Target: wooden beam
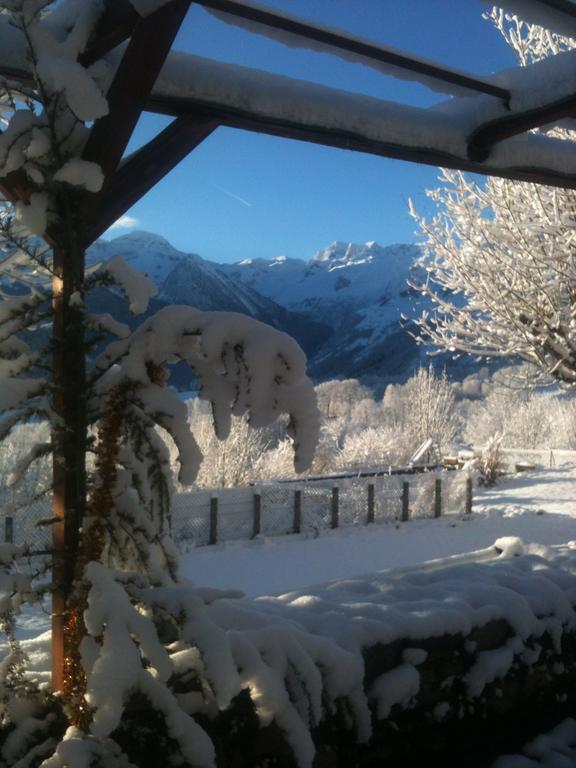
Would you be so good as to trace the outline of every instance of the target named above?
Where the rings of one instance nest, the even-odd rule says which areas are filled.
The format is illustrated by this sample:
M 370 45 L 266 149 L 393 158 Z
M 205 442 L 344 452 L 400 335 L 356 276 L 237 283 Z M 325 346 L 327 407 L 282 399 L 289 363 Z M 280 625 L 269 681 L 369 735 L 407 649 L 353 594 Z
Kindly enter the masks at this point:
M 140 18 L 133 5 L 127 0 L 106 0 L 104 11 L 92 35 L 84 52 L 79 56 L 79 62 L 84 66 L 88 66 L 102 58 L 110 51 L 130 37 Z
M 86 232 L 86 248 L 109 227 L 218 127 L 218 122 L 214 119 L 189 115 L 176 119 L 144 147 L 124 162 L 110 179 L 96 200 L 89 203 L 93 210 Z
M 488 158 L 494 145 L 504 140 L 542 126 L 555 123 L 562 119 L 573 118 L 576 114 L 576 94 L 539 108 L 519 113 L 512 113 L 491 121 L 477 128 L 470 136 L 468 140 L 468 155 L 471 160 L 482 162 Z
M 180 99 L 169 97 L 152 96 L 148 101 L 147 110 L 161 114 L 182 115 L 192 110 L 198 116 L 216 119 L 221 126 L 241 129 L 286 138 L 401 160 L 524 181 L 571 189 L 576 189 L 576 174 L 563 173 L 539 166 L 513 167 L 492 166 L 425 146 L 410 146 L 373 140 L 351 132 L 271 118 L 266 116 L 211 104 L 203 104 L 200 100 Z
M 245 5 L 237 0 L 193 0 L 200 5 L 231 14 L 238 17 L 330 46 L 337 49 L 346 51 L 434 79 L 480 93 L 484 93 L 508 101 L 510 97 L 509 91 L 484 80 L 437 65 L 385 47 L 359 39 L 334 30 L 317 27 L 309 23 L 277 14 L 270 10 Z
M 97 121 L 92 130 L 85 148 L 83 158 L 100 165 L 106 178 L 116 170 L 148 97 L 190 4 L 190 0 L 173 0 L 146 17 L 138 21 L 108 93 L 109 114 Z

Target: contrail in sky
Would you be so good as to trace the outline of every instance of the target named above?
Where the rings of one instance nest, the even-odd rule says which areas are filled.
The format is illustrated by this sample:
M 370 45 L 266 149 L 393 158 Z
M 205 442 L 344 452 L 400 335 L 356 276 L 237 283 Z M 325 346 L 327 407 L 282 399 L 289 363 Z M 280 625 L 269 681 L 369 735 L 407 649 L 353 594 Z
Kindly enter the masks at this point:
M 211 183 L 211 187 L 212 186 L 226 195 L 239 202 L 247 207 L 252 207 L 253 204 L 249 202 L 241 197 L 225 189 L 214 183 Z

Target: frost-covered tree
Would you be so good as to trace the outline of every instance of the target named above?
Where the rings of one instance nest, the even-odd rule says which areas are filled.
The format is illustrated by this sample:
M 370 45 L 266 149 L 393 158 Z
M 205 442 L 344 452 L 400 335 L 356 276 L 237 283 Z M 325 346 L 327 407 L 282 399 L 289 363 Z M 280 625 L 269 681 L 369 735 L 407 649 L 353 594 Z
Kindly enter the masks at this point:
M 334 379 L 321 384 L 316 387 L 319 409 L 326 419 L 350 418 L 351 412 L 362 400 L 371 399 L 371 391 L 356 379 L 346 379 L 342 380 Z
M 423 262 L 429 278 L 417 287 L 434 302 L 435 310 L 420 319 L 421 338 L 446 350 L 492 357 L 517 357 L 530 363 L 545 376 L 569 386 L 576 384 L 576 244 L 574 238 L 576 218 L 576 192 L 491 177 L 484 182 L 475 181 L 458 172 L 444 170 L 440 178 L 441 186 L 429 193 L 437 212 L 429 221 L 412 210 L 425 246 Z M 521 64 L 525 65 L 574 46 L 574 42 L 495 10 L 490 18 L 518 55 Z M 564 132 L 555 128 L 554 134 L 561 137 Z
M 107 112 L 108 67 L 88 67 L 78 61 L 104 6 L 89 0 L 2 0 L 0 22 L 27 47 L 28 76 L 16 82 L 0 79 L 0 179 L 7 189 L 18 183 L 27 191 L 19 204 L 3 203 L 0 212 L 0 439 L 28 420 L 43 419 L 51 434 L 19 458 L 12 472 L 15 487 L 34 464 L 53 456 L 52 476 L 40 492 L 54 496 L 55 550 L 29 574 L 18 569 L 19 557 L 40 555 L 12 545 L 0 546 L 0 625 L 8 636 L 8 653 L 0 664 L 0 767 L 121 768 L 150 762 L 149 749 L 167 764 L 214 766 L 215 747 L 198 718 L 205 724 L 244 690 L 251 692 L 256 715 L 264 725 L 276 720 L 292 747 L 299 766 L 311 765 L 314 749 L 310 731 L 328 709 L 334 714 L 345 700 L 347 720 L 368 723 L 360 670 L 351 655 L 332 642 L 308 635 L 296 625 L 278 627 L 254 610 L 229 605 L 235 594 L 181 585 L 170 530 L 170 500 L 173 484 L 166 434 L 178 453 L 178 481 L 193 483 L 203 457 L 187 420 L 186 406 L 168 386 L 171 364 L 184 361 L 195 373 L 201 399 L 210 403 L 216 435 L 225 439 L 233 417 L 248 416 L 251 426 L 263 427 L 285 413 L 297 471 L 311 464 L 318 435 L 315 393 L 305 374 L 305 356 L 289 337 L 244 316 L 179 307 L 166 308 L 131 331 L 110 317 L 90 314 L 85 303 L 90 290 L 98 286 L 125 293 L 134 314 L 143 312 L 156 289 L 118 257 L 87 272 L 83 255 L 86 238 L 82 213 L 105 179 L 100 167 L 82 157 L 93 124 Z M 53 632 L 63 631 L 64 642 L 53 661 L 55 695 L 33 684 L 13 630 L 22 601 L 38 599 L 46 590 L 55 595 Z M 164 3 L 134 3 L 148 10 Z M 96 342 L 102 351 L 93 359 Z
M 403 385 L 390 385 L 384 395 L 383 402 L 385 417 L 388 424 L 398 430 L 397 450 L 411 454 L 429 437 L 438 449 L 446 448 L 457 431 L 456 399 L 454 389 L 445 372 L 438 374 L 431 365 L 420 369 Z

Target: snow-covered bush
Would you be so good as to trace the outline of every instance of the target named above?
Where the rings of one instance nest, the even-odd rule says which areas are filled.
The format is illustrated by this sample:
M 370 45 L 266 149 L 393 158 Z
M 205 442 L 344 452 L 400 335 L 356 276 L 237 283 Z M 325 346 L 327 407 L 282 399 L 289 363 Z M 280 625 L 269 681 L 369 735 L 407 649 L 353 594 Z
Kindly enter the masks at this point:
M 481 446 L 496 432 L 502 435 L 502 446 L 509 448 L 540 449 L 554 448 L 571 449 L 575 446 L 574 436 L 576 412 L 573 399 L 559 392 L 541 392 L 530 390 L 516 390 L 505 387 L 495 386 L 484 400 L 474 402 L 473 407 L 469 409 L 464 432 L 465 441 L 475 446 Z
M 501 447 L 502 439 L 502 435 L 498 433 L 494 433 L 487 441 L 475 463 L 477 465 L 471 467 L 472 470 L 477 469 L 479 473 L 479 480 L 482 485 L 490 486 L 495 484 L 502 473 L 502 452 Z
M 391 428 L 385 425 L 365 428 L 346 436 L 342 450 L 339 457 L 339 469 L 359 469 L 370 467 L 384 466 L 402 463 L 405 458 L 406 451 L 402 451 L 402 432 Z

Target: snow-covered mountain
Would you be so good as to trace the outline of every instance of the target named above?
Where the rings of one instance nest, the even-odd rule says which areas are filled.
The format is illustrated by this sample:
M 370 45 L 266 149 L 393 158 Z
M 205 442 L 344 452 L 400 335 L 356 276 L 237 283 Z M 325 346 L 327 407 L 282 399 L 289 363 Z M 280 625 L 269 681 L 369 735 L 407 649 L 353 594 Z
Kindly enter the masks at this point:
M 272 260 L 245 260 L 234 265 L 223 267 L 228 274 L 290 309 L 311 314 L 314 318 L 332 326 L 332 335 L 310 361 L 310 370 L 318 379 L 338 376 L 372 376 L 392 379 L 405 376 L 420 363 L 424 350 L 417 346 L 400 317 L 417 317 L 429 303 L 410 288 L 408 282 L 418 268 L 415 263 L 422 253 L 417 245 L 403 244 L 382 247 L 373 241 L 363 244 L 335 242 L 327 248 L 317 252 L 308 262 L 280 257 Z
M 315 321 L 308 316 L 286 308 L 230 276 L 217 264 L 203 259 L 196 254 L 183 252 L 176 249 L 163 237 L 145 232 L 137 231 L 108 241 L 100 240 L 91 247 L 88 253 L 89 263 L 105 261 L 118 253 L 135 269 L 146 273 L 159 288 L 156 304 L 187 304 L 203 310 L 224 310 L 244 313 L 284 331 L 295 337 L 309 355 L 314 355 L 330 334 L 330 329 Z
M 335 242 L 306 261 L 281 257 L 269 260 L 249 259 L 233 264 L 217 264 L 177 250 L 164 238 L 144 232 L 133 232 L 108 242 L 100 241 L 91 248 L 90 261 L 104 260 L 119 253 L 135 268 L 147 272 L 159 287 L 159 302 L 189 304 L 205 310 L 214 309 L 243 312 L 288 332 L 298 340 L 309 356 L 309 370 L 316 379 L 325 379 L 339 376 L 371 377 L 390 380 L 404 378 L 418 366 L 425 353 L 414 341 L 400 316 L 416 317 L 428 306 L 426 300 L 409 288 L 408 282 L 420 253 L 418 246 L 402 244 L 382 247 L 373 242 L 359 244 Z
M 293 308 L 318 308 L 324 302 L 328 307 L 334 302 L 359 306 L 384 302 L 406 290 L 406 283 L 414 261 L 420 254 L 418 246 L 405 244 L 382 247 L 373 241 L 360 245 L 352 243 L 335 242 L 327 248 L 318 252 L 308 261 L 280 257 L 268 261 L 263 259 L 245 260 L 234 265 L 223 267 L 229 274 L 286 307 Z

